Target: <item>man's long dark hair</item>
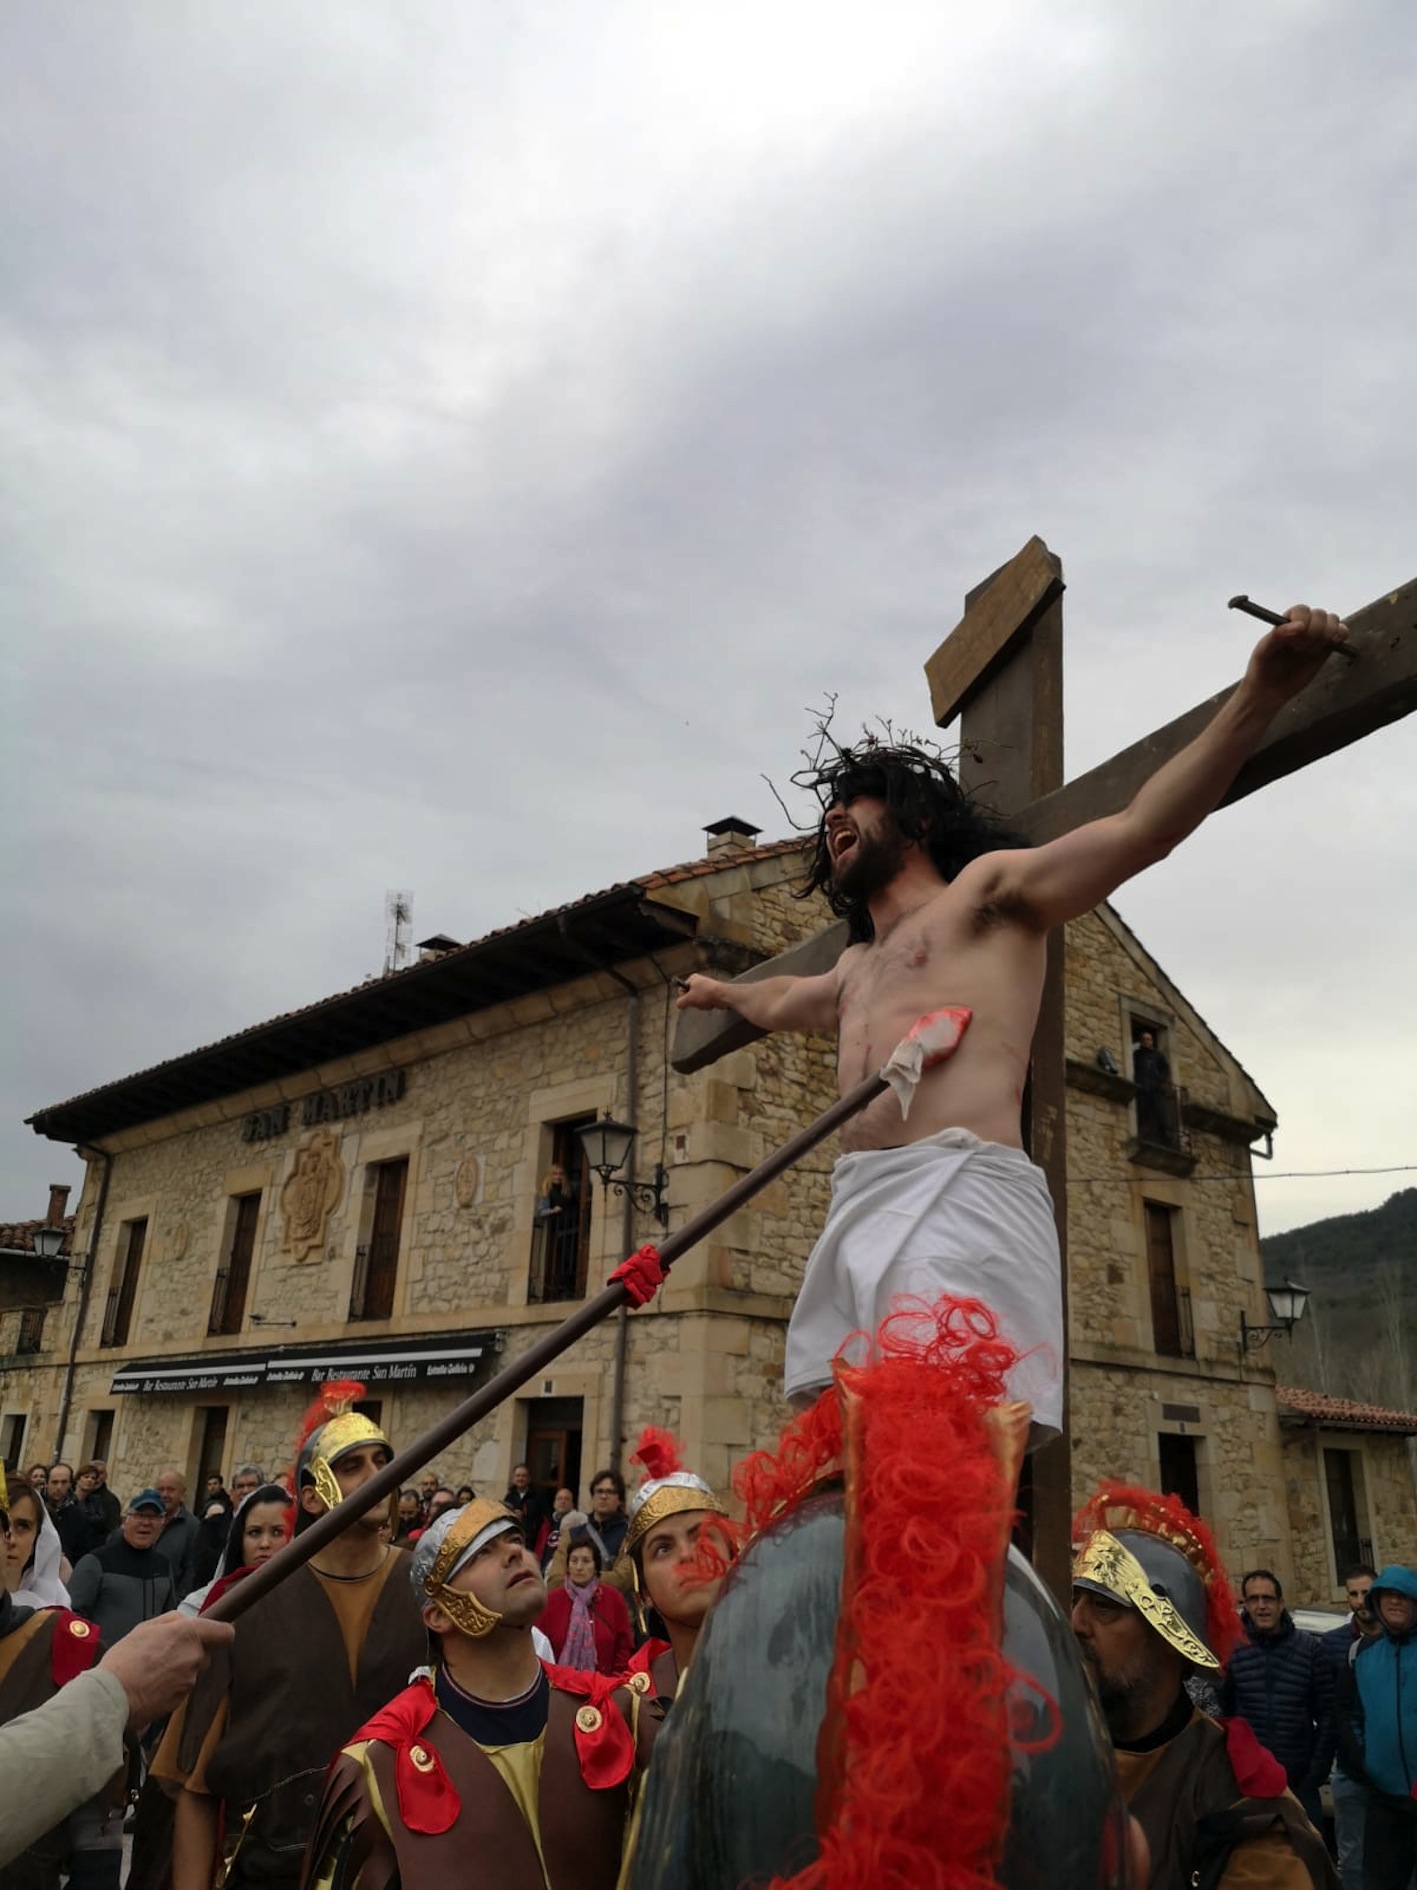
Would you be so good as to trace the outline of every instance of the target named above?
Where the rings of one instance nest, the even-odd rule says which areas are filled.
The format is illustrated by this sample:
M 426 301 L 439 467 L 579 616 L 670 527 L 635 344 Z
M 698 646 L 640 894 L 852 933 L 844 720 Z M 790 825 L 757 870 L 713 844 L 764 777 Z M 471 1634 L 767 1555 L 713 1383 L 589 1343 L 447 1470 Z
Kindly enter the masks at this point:
M 882 799 L 905 840 L 919 843 L 944 880 L 952 881 L 969 862 L 987 853 L 1029 844 L 963 792 L 944 759 L 908 742 L 877 743 L 869 738 L 854 748 L 835 748 L 830 760 L 820 760 L 792 778 L 795 785 L 815 793 L 822 807 L 806 882 L 795 895 L 804 898 L 822 891 L 836 916 L 847 918 L 852 943 L 870 941 L 875 934 L 867 902 L 845 897 L 834 889 L 832 861 L 826 827 L 826 813 L 835 803 L 847 807 L 858 797 Z

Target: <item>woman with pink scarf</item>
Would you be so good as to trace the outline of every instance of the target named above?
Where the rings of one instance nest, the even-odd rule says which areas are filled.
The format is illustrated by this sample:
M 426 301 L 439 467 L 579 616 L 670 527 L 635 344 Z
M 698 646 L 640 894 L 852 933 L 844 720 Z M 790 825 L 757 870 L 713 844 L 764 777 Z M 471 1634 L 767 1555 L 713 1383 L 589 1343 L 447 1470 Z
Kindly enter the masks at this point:
M 634 1648 L 628 1608 L 623 1596 L 600 1580 L 602 1561 L 594 1542 L 578 1531 L 572 1536 L 565 1583 L 552 1591 L 537 1625 L 552 1643 L 556 1665 L 613 1676 L 625 1671 Z

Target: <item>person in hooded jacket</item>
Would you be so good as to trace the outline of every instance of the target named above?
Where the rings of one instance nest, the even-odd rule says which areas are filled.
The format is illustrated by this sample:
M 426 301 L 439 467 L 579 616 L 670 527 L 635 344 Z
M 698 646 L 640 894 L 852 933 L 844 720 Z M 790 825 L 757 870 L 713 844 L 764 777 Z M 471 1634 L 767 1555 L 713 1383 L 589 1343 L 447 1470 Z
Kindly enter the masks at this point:
M 1383 1632 L 1355 1645 L 1351 1660 L 1340 1675 L 1336 1719 L 1340 1761 L 1346 1773 L 1369 1789 L 1363 1844 L 1364 1890 L 1405 1890 L 1417 1866 L 1417 1614 L 1417 1571 L 1394 1563 L 1380 1570 L 1366 1599 Z

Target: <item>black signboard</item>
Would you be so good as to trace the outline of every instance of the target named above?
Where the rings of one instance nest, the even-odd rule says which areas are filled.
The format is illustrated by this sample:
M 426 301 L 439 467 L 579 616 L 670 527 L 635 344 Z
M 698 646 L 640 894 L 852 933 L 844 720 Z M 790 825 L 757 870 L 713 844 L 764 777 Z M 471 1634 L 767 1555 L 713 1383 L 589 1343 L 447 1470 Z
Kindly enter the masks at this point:
M 363 1381 L 370 1389 L 425 1383 L 440 1384 L 474 1379 L 480 1367 L 500 1349 L 500 1334 L 486 1331 L 445 1334 L 429 1337 L 267 1348 L 261 1351 L 210 1352 L 199 1358 L 162 1357 L 125 1365 L 113 1376 L 111 1394 L 183 1395 L 289 1385 L 316 1386 L 330 1379 L 352 1378 Z

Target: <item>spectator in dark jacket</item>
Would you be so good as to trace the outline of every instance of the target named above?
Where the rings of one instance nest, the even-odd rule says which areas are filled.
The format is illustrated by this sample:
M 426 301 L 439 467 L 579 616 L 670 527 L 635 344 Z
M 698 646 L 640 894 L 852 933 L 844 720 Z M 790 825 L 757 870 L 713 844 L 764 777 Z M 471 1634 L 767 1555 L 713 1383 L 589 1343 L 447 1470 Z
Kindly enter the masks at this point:
M 1417 1786 L 1417 1572 L 1400 1565 L 1388 1565 L 1374 1579 L 1367 1602 L 1383 1631 L 1364 1641 L 1340 1677 L 1337 1718 L 1340 1760 L 1344 1770 L 1369 1788 L 1363 1845 L 1364 1890 L 1405 1890 L 1417 1865 L 1417 1819 L 1412 1798 Z
M 186 1480 L 177 1469 L 166 1469 L 154 1481 L 154 1487 L 163 1501 L 165 1512 L 161 1535 L 157 1546 L 171 1563 L 178 1600 L 197 1585 L 194 1563 L 199 1541 L 200 1522 L 185 1505 Z
M 526 1546 L 539 1557 L 549 1525 L 549 1508 L 542 1493 L 533 1488 L 528 1464 L 520 1463 L 514 1467 L 511 1484 L 502 1501 L 519 1518 Z
M 173 1609 L 177 1600 L 170 1564 L 158 1545 L 163 1523 L 164 1501 L 154 1488 L 136 1495 L 123 1519 L 117 1536 L 83 1558 L 73 1572 L 69 1585 L 72 1610 L 94 1622 L 101 1631 L 103 1647 L 110 1648 L 141 1622 Z
M 1348 1681 L 1348 1668 L 1358 1645 L 1383 1632 L 1366 1605 L 1376 1571 L 1365 1565 L 1356 1565 L 1344 1573 L 1344 1585 L 1351 1619 L 1319 1637 L 1321 1647 L 1331 1663 L 1336 1705 L 1330 1729 L 1329 1748 L 1337 1745 L 1337 1704 Z M 1340 1754 L 1332 1767 L 1331 1780 L 1337 1865 L 1342 1890 L 1364 1890 L 1362 1847 L 1368 1793 L 1362 1781 L 1349 1773 Z
M 51 1466 L 46 1493 L 46 1501 L 60 1541 L 62 1553 L 72 1567 L 104 1538 L 98 1534 L 98 1519 L 80 1500 L 75 1490 L 74 1471 L 68 1463 L 60 1461 Z
M 1323 1829 L 1319 1789 L 1329 1764 L 1324 1740 L 1333 1704 L 1332 1668 L 1315 1636 L 1300 1631 L 1283 1605 L 1282 1585 L 1272 1571 L 1260 1569 L 1248 1573 L 1242 1581 L 1243 1619 L 1249 1639 L 1233 1653 L 1221 1692 L 1222 1712 L 1246 1719 L 1259 1741 L 1284 1767 L 1288 1783 L 1317 1829 Z
M 119 1528 L 122 1517 L 122 1505 L 108 1484 L 106 1460 L 94 1459 L 89 1466 L 96 1474 L 95 1505 L 102 1517 L 105 1529 L 105 1535 L 109 1535 Z

